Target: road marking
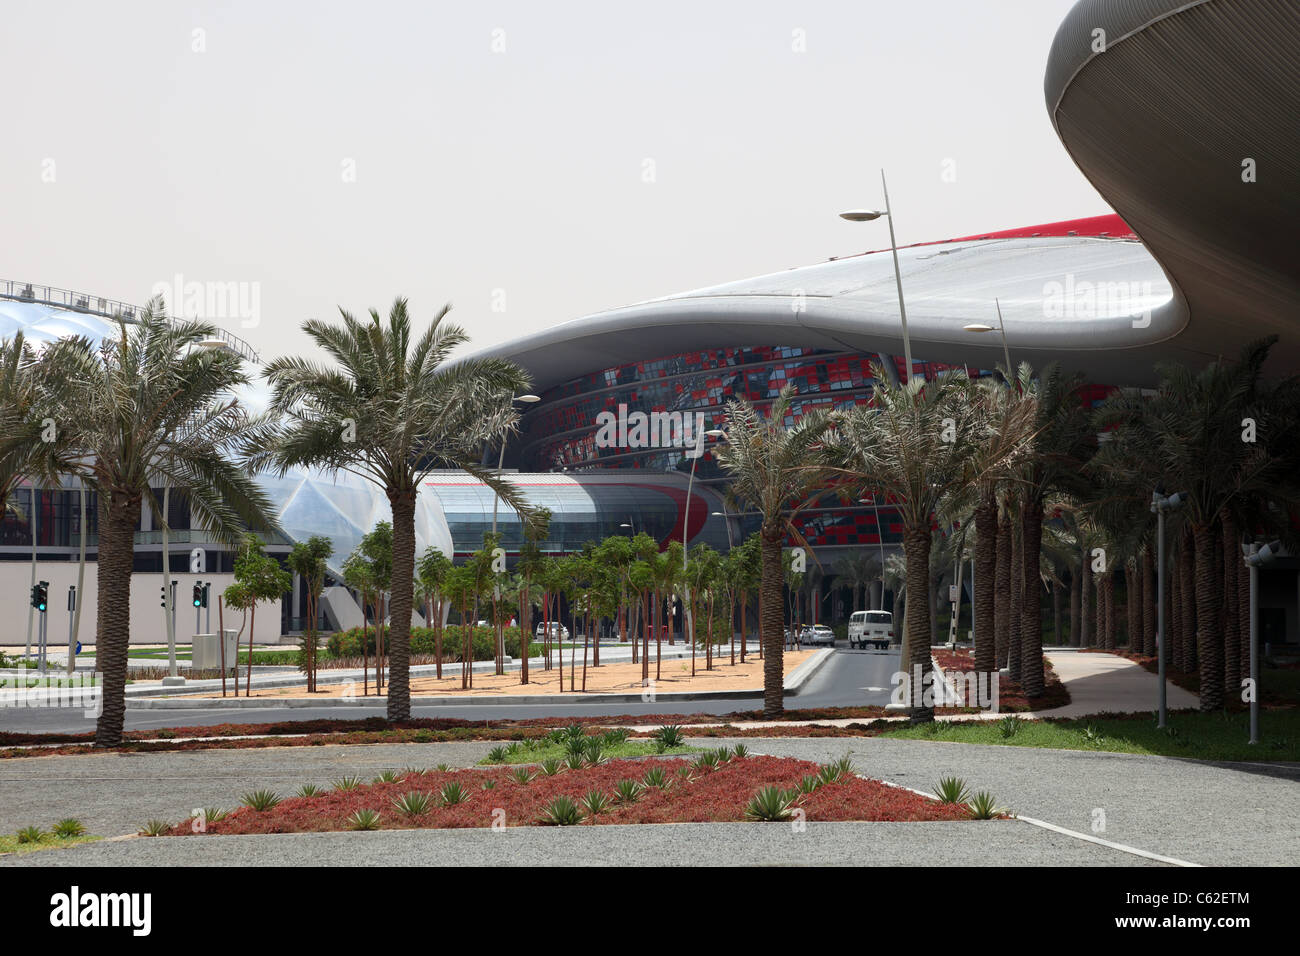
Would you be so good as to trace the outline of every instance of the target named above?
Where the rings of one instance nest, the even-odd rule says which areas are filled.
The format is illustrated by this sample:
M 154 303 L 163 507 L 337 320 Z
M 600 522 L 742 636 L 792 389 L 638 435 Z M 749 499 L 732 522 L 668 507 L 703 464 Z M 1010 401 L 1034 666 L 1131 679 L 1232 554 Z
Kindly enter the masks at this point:
M 1076 831 L 1034 818 L 1022 816 L 1011 811 L 1013 815 L 1013 819 L 1074 838 L 1155 861 L 1175 866 L 1191 868 L 1199 868 L 1203 865 L 1175 858 L 1169 857 Z M 893 787 L 903 789 L 931 800 L 935 799 L 936 795 L 882 779 L 877 782 Z M 874 779 L 861 774 L 857 774 L 864 779 Z

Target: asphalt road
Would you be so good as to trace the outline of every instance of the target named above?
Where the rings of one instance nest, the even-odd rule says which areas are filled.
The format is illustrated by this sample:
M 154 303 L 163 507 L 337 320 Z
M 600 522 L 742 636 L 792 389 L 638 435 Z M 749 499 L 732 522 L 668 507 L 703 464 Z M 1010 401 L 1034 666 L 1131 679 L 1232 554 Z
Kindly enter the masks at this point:
M 787 698 L 787 706 L 805 708 L 888 704 L 892 688 L 891 677 L 897 669 L 897 652 L 852 651 L 841 648 L 807 683 L 800 694 Z M 687 713 L 722 714 L 763 708 L 761 695 L 743 699 L 617 703 L 542 704 L 507 706 L 485 705 L 414 707 L 412 716 L 485 720 L 520 719 L 560 716 L 606 716 L 626 714 Z M 260 723 L 332 719 L 355 719 L 386 714 L 383 704 L 372 707 L 264 708 L 129 709 L 125 712 L 127 729 L 150 729 L 230 723 Z M 0 708 L 0 731 L 77 733 L 94 730 L 95 720 L 85 718 L 79 708 Z

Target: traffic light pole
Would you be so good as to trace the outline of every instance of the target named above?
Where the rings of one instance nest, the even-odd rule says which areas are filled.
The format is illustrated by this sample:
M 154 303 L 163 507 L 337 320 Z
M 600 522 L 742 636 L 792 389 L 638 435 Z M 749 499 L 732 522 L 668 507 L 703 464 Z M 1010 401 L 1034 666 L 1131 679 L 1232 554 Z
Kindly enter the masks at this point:
M 68 658 L 67 673 L 72 674 L 75 670 L 76 648 L 75 628 L 74 624 L 78 598 L 76 585 L 70 585 L 68 595 L 69 626 L 68 635 Z

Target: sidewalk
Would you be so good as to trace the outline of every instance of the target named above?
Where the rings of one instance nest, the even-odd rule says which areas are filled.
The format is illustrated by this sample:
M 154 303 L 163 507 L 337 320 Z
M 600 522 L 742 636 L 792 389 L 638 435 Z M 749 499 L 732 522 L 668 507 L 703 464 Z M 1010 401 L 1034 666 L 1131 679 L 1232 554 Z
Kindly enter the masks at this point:
M 1138 713 L 1155 711 L 1157 707 L 1158 677 L 1137 664 L 1117 655 L 1102 653 L 1051 650 L 1044 653 L 1071 695 L 1071 703 L 1063 707 L 1037 712 L 1035 716 L 1071 718 L 1104 713 Z M 1173 710 L 1199 707 L 1199 697 L 1169 682 L 1166 689 L 1168 709 Z

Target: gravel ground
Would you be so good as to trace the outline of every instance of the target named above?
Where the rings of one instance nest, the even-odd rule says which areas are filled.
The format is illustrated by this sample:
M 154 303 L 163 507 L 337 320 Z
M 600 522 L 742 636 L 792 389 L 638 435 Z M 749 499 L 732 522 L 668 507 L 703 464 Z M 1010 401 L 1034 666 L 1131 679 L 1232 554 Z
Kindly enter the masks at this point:
M 802 834 L 779 824 L 694 824 L 560 828 L 508 828 L 504 830 L 392 831 L 157 839 L 142 838 L 8 858 L 3 863 L 44 866 L 192 865 L 197 866 L 307 865 L 314 866 L 408 865 L 467 866 L 496 865 L 737 865 L 1126 865 L 1148 863 L 1136 858 L 1013 821 L 985 823 L 810 823 Z
M 736 824 L 489 831 L 417 831 L 123 841 L 0 859 L 0 865 L 327 863 L 345 865 L 390 862 L 445 865 L 505 863 L 748 864 L 775 863 L 856 865 L 910 863 L 1147 865 L 1151 861 L 1021 823 L 813 823 L 801 834 L 787 826 Z M 1104 839 L 1199 864 L 1294 865 L 1300 862 L 1300 824 L 1295 823 L 1300 767 L 1215 764 L 1169 758 L 872 738 L 744 739 L 752 751 L 826 762 L 848 752 L 860 773 L 927 791 L 942 774 L 961 775 L 973 790 L 986 789 L 1014 811 L 1083 833 L 1092 833 L 1096 809 L 1105 813 Z M 23 759 L 0 762 L 0 833 L 75 815 L 94 833 L 109 836 L 130 833 L 151 817 L 178 821 L 200 806 L 234 807 L 246 790 L 267 786 L 287 794 L 306 781 L 323 785 L 348 773 L 369 778 L 384 769 L 435 765 L 472 766 L 493 745 L 489 742 L 305 747 Z M 708 738 L 697 742 L 713 747 L 728 742 Z

